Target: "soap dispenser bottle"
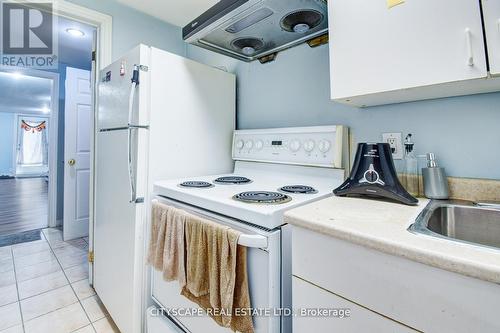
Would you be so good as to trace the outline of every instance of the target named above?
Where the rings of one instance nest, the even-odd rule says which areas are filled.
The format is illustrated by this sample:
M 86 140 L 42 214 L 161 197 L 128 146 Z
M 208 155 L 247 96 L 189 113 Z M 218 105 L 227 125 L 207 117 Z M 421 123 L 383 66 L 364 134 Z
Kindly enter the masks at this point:
M 405 148 L 405 152 L 404 159 L 405 168 L 402 181 L 403 185 L 406 189 L 412 196 L 417 197 L 419 193 L 419 184 L 418 165 L 418 161 L 415 155 L 414 150 L 414 144 L 411 140 L 413 134 L 408 134 L 405 139 L 405 143 L 404 144 Z
M 427 153 L 427 167 L 422 169 L 423 178 L 424 182 L 424 193 L 427 198 L 432 199 L 449 199 L 449 190 L 448 183 L 446 175 L 444 168 L 438 167 L 434 153 Z

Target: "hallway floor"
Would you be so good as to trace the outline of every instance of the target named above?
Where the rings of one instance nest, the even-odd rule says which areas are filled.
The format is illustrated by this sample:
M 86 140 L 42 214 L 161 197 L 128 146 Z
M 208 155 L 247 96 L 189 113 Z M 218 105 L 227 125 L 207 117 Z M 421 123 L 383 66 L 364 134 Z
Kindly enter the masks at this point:
M 48 225 L 48 183 L 45 178 L 13 178 L 11 179 L 0 179 L 0 235 L 8 235 L 31 230 L 46 228 Z
M 58 229 L 43 229 L 44 239 L 32 242 L 0 247 L 0 333 L 96 333 L 110 333 L 119 332 L 115 325 L 110 318 L 95 292 L 88 284 L 88 266 L 87 262 L 88 240 L 84 238 L 73 240 L 66 242 L 62 241 L 62 232 Z

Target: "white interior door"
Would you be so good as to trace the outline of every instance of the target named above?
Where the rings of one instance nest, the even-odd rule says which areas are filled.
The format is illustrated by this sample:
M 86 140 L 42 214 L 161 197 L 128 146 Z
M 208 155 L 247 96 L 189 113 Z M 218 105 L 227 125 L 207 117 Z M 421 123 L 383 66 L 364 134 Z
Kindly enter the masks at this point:
M 92 111 L 92 98 L 90 76 L 90 71 L 71 68 L 67 68 L 66 73 L 65 119 L 64 180 L 64 207 L 63 230 L 64 240 L 87 236 L 89 232 L 89 198 L 90 176 L 90 154 Z

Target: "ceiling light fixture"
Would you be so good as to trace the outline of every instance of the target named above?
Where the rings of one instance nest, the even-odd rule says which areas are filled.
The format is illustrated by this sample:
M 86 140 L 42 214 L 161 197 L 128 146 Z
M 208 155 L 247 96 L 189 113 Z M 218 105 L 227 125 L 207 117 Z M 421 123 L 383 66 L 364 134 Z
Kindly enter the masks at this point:
M 46 106 L 45 106 L 40 110 L 44 113 L 49 113 L 50 111 L 50 109 Z
M 66 29 L 66 32 L 72 35 L 73 36 L 78 37 L 82 37 L 86 34 L 84 32 L 75 28 L 70 28 Z

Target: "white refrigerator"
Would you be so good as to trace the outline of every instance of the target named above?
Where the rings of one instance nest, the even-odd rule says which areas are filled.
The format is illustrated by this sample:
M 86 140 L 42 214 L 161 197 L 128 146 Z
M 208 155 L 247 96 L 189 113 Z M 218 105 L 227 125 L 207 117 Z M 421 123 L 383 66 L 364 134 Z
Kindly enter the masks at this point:
M 232 135 L 235 124 L 235 76 L 218 69 L 203 65 L 165 51 L 143 45 L 139 45 L 120 59 L 101 71 L 98 84 L 98 106 L 96 135 L 95 186 L 95 201 L 93 285 L 98 295 L 122 333 L 137 333 L 142 331 L 144 314 L 148 303 L 148 293 L 147 272 L 145 260 L 152 185 L 156 180 L 231 172 L 233 167 L 231 156 Z

